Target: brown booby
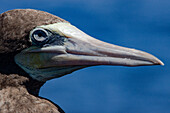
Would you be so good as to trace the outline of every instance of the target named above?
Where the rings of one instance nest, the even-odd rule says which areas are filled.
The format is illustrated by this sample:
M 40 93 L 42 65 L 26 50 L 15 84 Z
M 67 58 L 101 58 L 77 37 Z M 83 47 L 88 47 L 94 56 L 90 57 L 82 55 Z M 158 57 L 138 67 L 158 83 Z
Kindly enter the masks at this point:
M 124 66 L 133 66 L 156 65 L 164 65 L 161 61 L 152 55 L 138 50 L 126 48 L 103 42 L 92 37 L 86 34 L 68 22 L 60 18 L 49 13 L 37 10 L 29 9 L 14 9 L 0 14 L 0 113 L 45 113 L 49 112 L 54 113 L 63 112 L 60 107 L 48 100 L 38 96 L 39 90 L 42 85 L 48 80 L 55 78 L 57 78 L 70 73 L 76 70 L 91 66 L 103 65 Z

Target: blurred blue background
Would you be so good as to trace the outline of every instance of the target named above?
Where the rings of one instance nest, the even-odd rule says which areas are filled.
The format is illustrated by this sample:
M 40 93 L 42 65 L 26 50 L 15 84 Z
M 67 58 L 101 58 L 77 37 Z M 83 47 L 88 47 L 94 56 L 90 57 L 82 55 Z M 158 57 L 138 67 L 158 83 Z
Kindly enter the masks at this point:
M 11 0 L 13 1 L 5 0 L 0 0 L 0 13 L 13 9 L 20 8 L 31 8 L 46 11 L 58 16 L 67 20 L 88 34 L 94 37 L 104 41 L 118 45 L 139 49 L 150 53 L 161 59 L 165 64 L 165 66 L 131 67 L 101 66 L 86 68 L 60 78 L 48 81 L 41 89 L 40 96 L 48 98 L 63 108 L 66 113 L 170 113 L 170 40 L 170 0 Z

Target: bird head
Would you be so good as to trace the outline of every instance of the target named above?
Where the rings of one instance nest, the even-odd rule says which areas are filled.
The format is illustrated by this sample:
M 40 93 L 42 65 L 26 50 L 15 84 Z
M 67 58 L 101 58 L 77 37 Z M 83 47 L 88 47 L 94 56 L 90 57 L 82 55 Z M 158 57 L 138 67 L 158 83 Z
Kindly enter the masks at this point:
M 76 70 L 91 66 L 103 65 L 124 66 L 134 66 L 157 65 L 164 65 L 159 59 L 148 53 L 139 50 L 122 47 L 104 42 L 96 39 L 88 35 L 74 26 L 68 22 L 58 17 L 53 15 L 46 12 L 36 10 L 28 9 L 18 9 L 6 12 L 0 15 L 0 22 L 1 28 L 0 32 L 1 40 L 1 44 L 0 49 L 2 54 L 9 52 L 15 53 L 13 58 L 16 64 L 18 65 L 34 79 L 41 81 L 46 81 L 50 79 L 60 77 L 64 75 L 68 74 Z

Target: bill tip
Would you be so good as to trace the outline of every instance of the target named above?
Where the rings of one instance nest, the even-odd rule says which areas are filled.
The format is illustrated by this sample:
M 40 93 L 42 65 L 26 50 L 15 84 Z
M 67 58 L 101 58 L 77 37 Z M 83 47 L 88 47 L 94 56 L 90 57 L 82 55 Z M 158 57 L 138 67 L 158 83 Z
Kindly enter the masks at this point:
M 165 66 L 164 65 L 164 63 L 160 60 L 158 60 L 156 64 L 159 65 Z

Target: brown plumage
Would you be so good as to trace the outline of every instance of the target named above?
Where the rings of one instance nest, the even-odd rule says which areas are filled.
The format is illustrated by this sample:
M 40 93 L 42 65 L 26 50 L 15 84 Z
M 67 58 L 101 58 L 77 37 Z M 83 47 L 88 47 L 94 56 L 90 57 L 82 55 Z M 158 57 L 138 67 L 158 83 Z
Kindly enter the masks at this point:
M 155 65 L 164 65 L 161 61 L 152 55 L 138 50 L 126 48 L 103 42 L 91 37 L 80 30 L 66 21 L 58 17 L 53 15 L 46 12 L 30 9 L 16 9 L 0 14 L 0 113 L 58 113 L 64 111 L 57 105 L 48 100 L 38 96 L 40 88 L 47 80 L 60 77 L 70 73 L 76 70 L 91 66 L 102 65 L 111 65 L 132 66 Z
M 46 99 L 42 99 L 42 98 L 38 96 L 39 91 L 40 87 L 45 83 L 34 80 L 17 65 L 14 61 L 14 56 L 22 50 L 30 46 L 30 43 L 28 37 L 30 30 L 31 30 L 37 26 L 41 25 L 45 25 L 60 22 L 66 22 L 66 21 L 58 17 L 53 15 L 46 12 L 30 9 L 18 9 L 14 10 L 8 11 L 7 12 L 0 14 L 0 113 L 48 113 L 46 112 L 54 113 L 63 112 L 59 106 L 58 106 Z

